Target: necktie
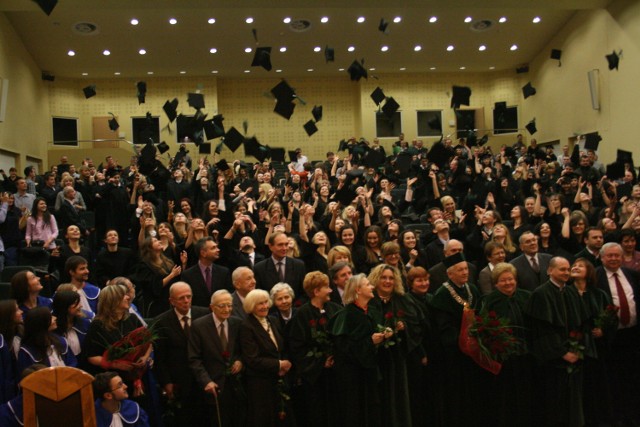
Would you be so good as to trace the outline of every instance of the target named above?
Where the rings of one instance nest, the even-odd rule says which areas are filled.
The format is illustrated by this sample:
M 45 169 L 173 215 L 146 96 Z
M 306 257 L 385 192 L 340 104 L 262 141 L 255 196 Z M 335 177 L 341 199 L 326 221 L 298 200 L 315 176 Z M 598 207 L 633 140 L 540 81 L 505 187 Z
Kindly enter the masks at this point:
M 280 282 L 285 282 L 285 276 L 284 267 L 282 261 L 279 261 L 277 264 L 277 270 Z
M 222 347 L 225 352 L 227 350 L 228 342 L 227 337 L 225 332 L 224 323 L 221 323 L 219 327 L 219 335 Z
M 618 302 L 620 307 L 619 316 L 620 323 L 624 326 L 628 325 L 630 321 L 630 311 L 628 301 L 624 290 L 617 273 L 613 273 L 615 283 L 618 296 Z
M 540 272 L 540 268 L 536 258 L 537 257 L 533 256 L 531 258 L 531 265 L 534 272 L 538 273 Z
M 189 339 L 190 332 L 189 317 L 187 316 L 183 316 L 182 319 L 183 325 L 183 329 L 185 334 Z
M 212 290 L 211 279 L 211 271 L 210 267 L 206 267 L 205 270 L 205 283 L 209 293 L 210 295 Z

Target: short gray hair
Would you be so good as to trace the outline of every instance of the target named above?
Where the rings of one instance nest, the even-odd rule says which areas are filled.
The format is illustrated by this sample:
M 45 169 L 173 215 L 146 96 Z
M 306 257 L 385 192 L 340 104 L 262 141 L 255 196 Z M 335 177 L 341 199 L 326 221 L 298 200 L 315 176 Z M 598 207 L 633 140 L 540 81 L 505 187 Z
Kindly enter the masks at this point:
M 245 272 L 245 271 L 249 271 L 251 272 L 254 271 L 249 268 L 250 267 L 243 266 L 236 268 L 232 273 L 232 283 L 235 284 L 240 278 L 241 274 Z
M 228 290 L 224 289 L 222 289 L 215 291 L 212 295 L 210 301 L 210 302 L 212 305 L 216 297 L 223 295 L 226 295 L 231 296 L 231 294 Z M 176 283 L 180 283 L 182 282 L 178 282 Z
M 601 248 L 599 252 L 600 256 L 604 255 L 605 251 L 612 248 L 617 248 L 621 250 L 622 252 L 622 247 L 619 243 L 613 242 L 607 242 L 609 243 L 605 243 Z
M 250 291 L 245 298 L 243 303 L 243 307 L 244 311 L 248 314 L 252 313 L 255 307 L 261 300 L 266 299 L 270 308 L 272 306 L 272 302 L 267 291 L 260 289 L 255 289 Z
M 282 282 L 278 282 L 280 283 L 275 284 L 269 292 L 269 293 L 271 300 L 274 300 L 278 292 L 283 291 L 287 291 L 293 300 L 294 298 L 295 300 L 295 294 L 292 288 L 289 284 Z

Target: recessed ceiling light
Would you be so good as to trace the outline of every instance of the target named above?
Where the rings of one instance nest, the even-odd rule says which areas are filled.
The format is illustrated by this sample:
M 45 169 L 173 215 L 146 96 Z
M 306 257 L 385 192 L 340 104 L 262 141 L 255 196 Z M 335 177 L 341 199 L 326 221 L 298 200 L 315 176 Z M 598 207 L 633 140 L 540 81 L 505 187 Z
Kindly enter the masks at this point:
M 311 68 L 310 68 L 306 70 L 309 72 L 313 72 L 315 70 Z
M 448 45 L 450 46 L 447 46 L 446 50 L 448 51 L 452 51 L 454 50 L 454 46 L 452 45 Z
M 121 75 L 121 73 L 119 72 L 114 72 L 114 75 Z
M 186 71 L 180 71 L 180 74 L 186 74 Z
M 133 19 L 132 18 L 130 22 L 132 26 L 133 24 L 134 26 L 139 24 L 139 23 L 138 19 L 134 18 Z
M 210 24 L 214 24 L 216 21 L 216 19 L 214 18 L 209 18 L 207 22 Z
M 244 73 L 250 73 L 250 70 L 244 70 Z
M 389 49 L 389 47 L 385 45 L 386 46 L 382 46 L 381 49 L 382 52 L 387 52 Z
M 403 71 L 407 70 L 406 69 L 406 67 L 402 67 L 398 70 Z
M 430 70 L 436 70 L 436 67 L 430 67 Z
M 422 49 L 421 45 L 417 45 L 413 48 L 415 49 L 413 50 L 417 52 L 422 50 Z
M 208 51 L 213 54 L 217 53 L 217 48 L 212 48 Z
M 280 73 L 283 71 L 281 69 L 277 69 L 276 72 L 276 73 Z
M 287 51 L 287 48 L 283 46 L 282 48 L 281 46 L 279 50 L 281 50 L 279 51 L 283 53 Z
M 212 70 L 211 73 L 213 74 L 217 74 L 218 72 L 218 70 Z
M 355 48 L 354 46 L 349 46 L 347 50 L 349 51 L 347 52 L 352 52 L 356 49 Z
M 465 23 L 470 23 L 472 21 L 472 17 L 466 17 L 464 20 Z
M 140 49 L 139 52 L 140 55 L 145 55 L 147 53 L 145 49 Z
M 518 46 L 514 44 L 514 46 L 513 44 L 510 48 L 511 51 L 514 51 L 518 49 Z
M 357 18 L 357 22 L 360 23 L 366 22 L 365 21 L 365 17 L 360 16 L 360 17 Z
M 251 53 L 252 52 L 252 48 L 250 47 L 248 47 L 243 50 L 247 53 Z
M 480 45 L 478 49 L 480 51 L 484 51 L 486 50 L 486 46 L 484 45 Z
M 460 70 L 464 70 L 467 68 L 465 66 L 461 66 L 460 69 Z
M 322 50 L 321 47 L 317 46 L 313 48 L 314 52 L 320 52 Z
M 368 71 L 373 71 L 377 70 L 373 67 L 368 69 L 370 70 Z
M 83 72 L 82 75 L 84 76 L 88 76 L 88 73 L 87 72 Z
M 429 18 L 429 22 L 432 23 L 433 23 L 437 22 L 438 18 L 435 16 L 433 16 Z
M 247 17 L 249 18 L 246 18 L 245 22 L 248 24 L 250 24 L 254 22 L 254 19 L 251 17 Z
M 402 18 L 398 16 L 394 18 L 393 22 L 396 23 L 400 23 L 402 19 Z
M 541 18 L 537 16 L 533 18 L 532 22 L 537 24 L 537 23 L 541 22 Z
M 342 71 L 346 70 L 343 68 L 339 68 L 338 71 L 342 72 Z
M 152 75 L 155 73 L 152 71 L 148 71 L 147 73 L 148 75 Z
M 322 17 L 320 21 L 322 22 L 320 23 L 327 23 L 329 20 L 329 18 L 325 16 L 326 17 Z
M 104 56 L 108 56 L 112 53 L 108 50 L 104 50 L 103 53 Z
M 67 56 L 75 56 L 75 51 L 71 50 L 69 50 L 67 54 L 69 55 Z
M 507 18 L 503 16 L 504 17 L 500 17 L 499 19 L 499 23 L 503 23 L 507 21 Z
M 169 21 L 170 24 L 173 25 L 177 24 L 177 19 L 174 18 L 170 18 Z
M 283 20 L 283 21 L 285 24 L 289 24 L 291 22 L 291 18 L 289 17 L 285 17 Z
M 490 70 L 494 70 L 495 68 L 495 66 L 490 66 L 489 68 Z

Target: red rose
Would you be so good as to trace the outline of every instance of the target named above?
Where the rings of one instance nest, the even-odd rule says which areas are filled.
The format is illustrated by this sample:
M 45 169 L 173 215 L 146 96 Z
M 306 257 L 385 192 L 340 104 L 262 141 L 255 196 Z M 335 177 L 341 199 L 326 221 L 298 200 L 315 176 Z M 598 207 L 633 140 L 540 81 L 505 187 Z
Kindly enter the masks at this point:
M 483 322 L 483 318 L 480 316 L 475 316 L 475 318 L 476 322 L 481 323 Z
M 223 351 L 221 354 L 224 359 L 227 360 L 231 357 L 229 356 L 231 356 L 229 351 Z
M 582 341 L 583 335 L 581 332 L 576 332 L 576 340 L 580 341 L 581 339 Z
M 396 314 L 396 317 L 400 318 L 404 317 L 405 313 L 403 310 L 398 310 Z
M 390 320 L 393 318 L 393 313 L 390 311 L 385 314 L 385 319 Z
M 489 318 L 493 319 L 497 318 L 497 315 L 495 311 L 494 310 L 490 310 L 492 311 L 489 311 L 488 316 L 489 314 Z
M 507 335 L 508 334 L 512 334 L 513 332 L 514 331 L 510 328 L 506 330 Z
M 577 336 L 578 332 L 576 331 L 570 331 L 569 336 L 571 338 L 575 339 Z
M 327 321 L 328 320 L 324 317 L 322 317 L 318 320 L 318 324 L 321 326 L 322 326 L 326 325 Z
M 286 418 L 286 412 L 284 411 L 280 411 L 278 414 L 279 419 L 281 420 L 285 420 Z
M 315 328 L 317 324 L 317 321 L 315 319 L 311 319 L 310 321 L 309 319 L 309 325 L 313 328 Z
M 489 322 L 489 326 L 493 327 L 497 327 L 500 326 L 500 322 L 497 320 L 492 320 Z

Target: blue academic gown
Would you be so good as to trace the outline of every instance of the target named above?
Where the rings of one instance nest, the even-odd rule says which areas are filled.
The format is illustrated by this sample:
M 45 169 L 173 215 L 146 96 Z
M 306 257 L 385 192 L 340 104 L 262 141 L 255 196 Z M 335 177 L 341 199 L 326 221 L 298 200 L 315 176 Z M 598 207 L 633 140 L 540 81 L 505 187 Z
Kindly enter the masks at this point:
M 97 313 L 98 307 L 98 297 L 100 293 L 100 288 L 87 282 L 86 282 L 84 287 L 82 288 L 87 298 L 90 307 L 93 313 Z
M 50 365 L 48 357 L 38 359 L 33 348 L 29 346 L 21 345 L 18 354 L 17 372 L 20 373 L 26 368 L 35 363 L 40 363 L 50 367 Z M 69 347 L 66 339 L 59 337 L 61 341 L 62 347 L 61 357 L 65 365 L 71 367 L 77 367 L 77 359 Z
M 48 308 L 51 312 L 52 308 L 53 299 L 42 296 L 37 296 L 37 305 L 35 306 L 39 307 L 43 306 Z M 23 304 L 19 306 L 20 310 L 24 311 L 23 312 L 23 318 L 29 310 L 31 309 Z
M 135 402 L 131 400 L 122 400 L 119 415 L 122 420 L 123 426 L 142 427 L 149 427 L 148 417 L 145 411 Z M 97 424 L 97 427 L 110 427 L 114 415 L 104 409 L 101 404 L 102 399 L 97 399 L 95 402 L 95 408 Z
M 5 403 L 14 397 L 16 393 L 15 386 L 15 363 L 12 354 L 11 344 L 6 342 L 3 336 L 0 333 L 0 403 Z
M 5 427 L 23 427 L 23 397 L 21 394 L 6 403 L 0 405 L 0 426 Z

